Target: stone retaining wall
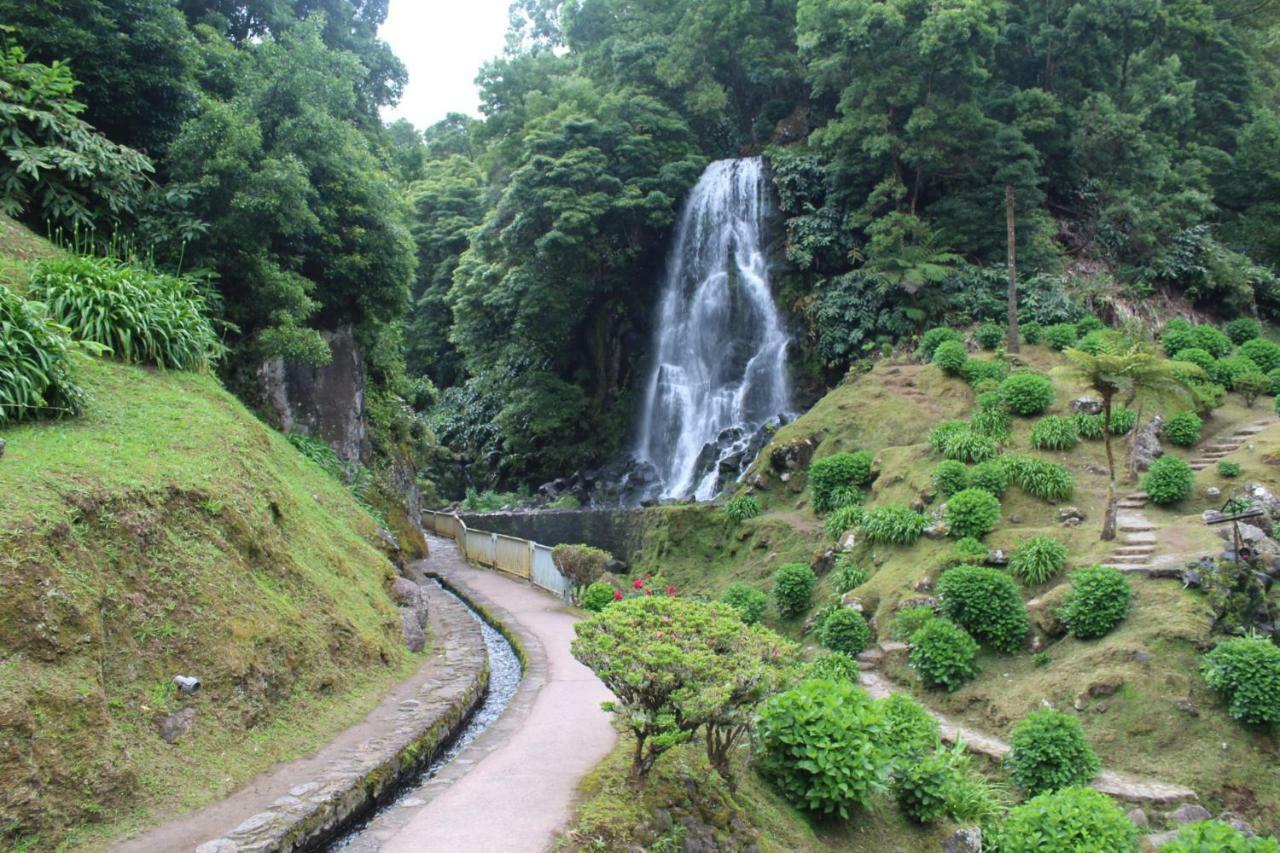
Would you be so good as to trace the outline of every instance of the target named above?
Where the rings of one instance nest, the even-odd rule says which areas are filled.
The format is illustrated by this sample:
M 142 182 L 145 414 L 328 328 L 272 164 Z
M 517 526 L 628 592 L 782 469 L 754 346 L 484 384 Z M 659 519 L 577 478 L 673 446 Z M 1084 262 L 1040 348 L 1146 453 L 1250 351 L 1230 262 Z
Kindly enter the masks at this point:
M 482 513 L 458 512 L 459 516 L 468 527 L 525 539 L 553 547 L 560 544 L 586 544 L 606 550 L 625 563 L 633 562 L 642 546 L 644 533 L 657 517 L 652 511 L 643 509 L 547 509 L 543 510 Z

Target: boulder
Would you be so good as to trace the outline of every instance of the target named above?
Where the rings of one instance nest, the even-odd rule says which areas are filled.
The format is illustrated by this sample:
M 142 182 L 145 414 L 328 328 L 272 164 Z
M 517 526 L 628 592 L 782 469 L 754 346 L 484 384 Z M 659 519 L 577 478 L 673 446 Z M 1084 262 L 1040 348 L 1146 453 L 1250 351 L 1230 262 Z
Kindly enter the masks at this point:
M 780 473 L 807 469 L 817 445 L 816 441 L 812 438 L 793 441 L 785 444 L 775 446 L 770 452 L 769 462 L 773 470 Z
M 1163 455 L 1163 449 L 1158 437 L 1165 422 L 1160 415 L 1156 415 L 1135 430 L 1129 443 L 1126 466 L 1130 473 L 1144 472 L 1149 469 L 1152 463 Z
M 1002 549 L 997 548 L 989 550 L 985 561 L 987 565 L 996 566 L 1006 566 L 1009 562 L 1009 554 Z
M 1135 826 L 1141 827 L 1145 827 L 1149 826 L 1149 821 L 1148 817 L 1143 809 L 1139 807 L 1135 807 L 1125 814 Z
M 412 611 L 420 627 L 425 628 L 428 617 L 428 607 L 425 593 L 418 584 L 406 578 L 397 577 L 392 585 L 391 596 L 398 606 Z
M 982 831 L 977 827 L 963 827 L 946 839 L 943 844 L 943 853 L 982 853 L 983 848 Z
M 1179 830 L 1170 830 L 1145 836 L 1141 839 L 1140 850 L 1144 853 L 1149 853 L 1149 851 L 1158 851 L 1174 841 L 1179 834 Z
M 1220 498 L 1222 493 L 1220 489 L 1216 487 L 1209 487 L 1205 489 L 1205 497 L 1210 500 L 1216 500 Z
M 425 648 L 426 640 L 423 625 L 419 622 L 418 617 L 413 608 L 404 607 L 400 608 L 402 627 L 402 636 L 407 649 L 412 652 L 420 652 Z
M 193 707 L 185 707 L 172 714 L 164 717 L 158 721 L 159 734 L 164 741 L 171 744 L 175 743 L 190 733 L 197 715 L 197 710 Z
M 1175 810 L 1167 815 L 1170 822 L 1180 825 L 1184 825 L 1212 819 L 1212 814 L 1202 806 L 1196 803 L 1184 803 Z
M 1101 414 L 1103 410 L 1103 402 L 1099 399 L 1087 397 L 1083 397 L 1075 399 L 1070 402 L 1070 408 L 1073 414 L 1083 414 L 1092 415 Z
M 927 539 L 934 540 L 941 540 L 946 538 L 949 534 L 949 530 L 945 522 L 937 521 L 925 528 L 923 534 Z
M 1240 816 L 1230 811 L 1224 811 L 1218 816 L 1218 820 L 1231 826 L 1247 837 L 1255 837 L 1256 832 L 1252 826 Z
M 816 576 L 821 577 L 829 572 L 834 566 L 839 556 L 839 551 L 834 548 L 828 548 L 814 557 L 810 567 Z
M 895 606 L 895 612 L 910 607 L 928 607 L 933 610 L 937 611 L 940 605 L 940 600 L 934 596 L 920 595 L 906 598 L 899 601 Z
M 1066 506 L 1058 509 L 1058 518 L 1061 523 L 1065 525 L 1074 526 L 1086 520 L 1087 516 L 1081 509 L 1075 506 Z
M 1035 633 L 1050 639 L 1057 639 L 1067 635 L 1067 627 L 1058 614 L 1059 609 L 1065 604 L 1066 597 L 1070 590 L 1070 586 L 1063 584 L 1050 590 L 1042 595 L 1027 602 L 1027 610 L 1031 625 Z

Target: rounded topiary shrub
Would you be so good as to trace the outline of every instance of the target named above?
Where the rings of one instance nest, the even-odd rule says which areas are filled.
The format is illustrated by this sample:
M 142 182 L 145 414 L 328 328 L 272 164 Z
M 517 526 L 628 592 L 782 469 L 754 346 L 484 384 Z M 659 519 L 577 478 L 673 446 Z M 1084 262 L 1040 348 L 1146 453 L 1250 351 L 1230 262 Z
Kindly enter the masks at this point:
M 1267 384 L 1266 393 L 1273 396 L 1280 397 L 1280 369 L 1270 371 L 1267 375 Z
M 1079 439 L 1079 434 L 1075 420 L 1071 417 L 1055 416 L 1049 416 L 1041 419 L 1034 424 L 1030 436 L 1031 447 L 1044 450 L 1066 450 L 1076 445 Z
M 837 539 L 845 532 L 861 525 L 862 520 L 865 515 L 865 510 L 859 505 L 844 505 L 833 510 L 824 521 L 825 530 L 832 539 Z
M 781 566 L 774 574 L 773 597 L 779 613 L 785 617 L 795 617 L 807 611 L 811 605 L 813 589 L 816 582 L 816 576 L 810 567 L 802 563 L 789 563 Z
M 746 495 L 740 495 L 729 500 L 725 506 L 725 512 L 733 521 L 741 522 L 760 515 L 761 509 L 758 501 L 754 496 Z
M 1238 346 L 1248 341 L 1259 338 L 1261 334 L 1261 325 L 1255 320 L 1251 318 L 1238 318 L 1227 323 L 1224 330 L 1229 339 Z
M 1198 324 L 1189 330 L 1191 346 L 1203 349 L 1211 353 L 1215 358 L 1221 358 L 1229 354 L 1234 349 L 1234 345 L 1230 338 L 1221 331 L 1207 324 Z
M 1230 716 L 1247 723 L 1256 724 L 1280 724 L 1280 648 L 1268 639 L 1257 635 L 1226 640 L 1204 656 L 1201 669 L 1205 679 L 1210 688 L 1221 693 L 1228 699 Z
M 1174 504 L 1186 498 L 1191 494 L 1194 483 L 1194 473 L 1187 462 L 1173 456 L 1165 455 L 1155 461 L 1141 481 L 1141 487 L 1148 495 L 1151 501 L 1160 505 Z
M 811 812 L 848 818 L 850 808 L 865 807 L 882 786 L 890 768 L 890 754 L 883 744 L 885 725 L 878 707 L 861 688 L 847 681 L 809 680 L 768 700 L 761 709 L 756 731 L 757 766 L 761 774 L 794 806 Z
M 993 381 L 997 383 L 1008 375 L 1010 370 L 1009 366 L 1005 361 L 973 358 L 968 358 L 962 370 L 962 374 L 968 383 L 975 386 Z
M 1038 795 L 1011 810 L 992 838 L 991 848 L 999 853 L 1124 853 L 1137 850 L 1138 831 L 1123 809 L 1105 794 L 1090 788 L 1073 787 Z
M 969 487 L 986 491 L 998 497 L 1002 495 L 1008 487 L 1010 475 L 1007 467 L 1001 459 L 994 459 L 976 465 L 969 473 Z
M 1246 836 L 1242 831 L 1220 820 L 1207 820 L 1183 826 L 1174 839 L 1160 848 L 1161 853 L 1280 853 L 1280 843 L 1276 839 L 1259 836 Z
M 927 686 L 953 691 L 974 677 L 978 671 L 976 660 L 978 644 L 966 631 L 951 621 L 934 617 L 930 619 L 909 637 L 909 664 Z
M 870 542 L 877 544 L 909 545 L 915 543 L 923 533 L 927 523 L 925 516 L 905 506 L 892 504 L 870 510 L 864 514 L 859 529 Z
M 963 344 L 964 337 L 959 331 L 946 327 L 935 327 L 925 332 L 921 337 L 916 352 L 916 357 L 923 361 L 928 361 L 932 359 L 938 346 L 947 341 L 954 341 Z
M 1210 378 L 1216 383 L 1229 390 L 1235 390 L 1236 381 L 1238 377 L 1262 372 L 1258 365 L 1250 359 L 1242 356 L 1237 355 L 1216 360 L 1210 372 Z
M 1087 315 L 1075 323 L 1077 334 L 1083 336 L 1096 332 L 1102 331 L 1106 329 L 1106 325 L 1097 317 L 1092 315 Z
M 1179 351 L 1173 356 L 1174 361 L 1184 362 L 1196 365 L 1208 374 L 1212 369 L 1216 360 L 1208 351 L 1194 347 L 1190 347 Z
M 576 544 L 561 544 L 552 548 L 552 557 L 556 566 L 563 575 L 579 587 L 585 586 L 601 578 L 614 561 L 612 554 L 605 550 L 586 545 Z
M 817 459 L 810 463 L 808 470 L 808 484 L 814 508 L 819 512 L 827 512 L 834 508 L 834 502 L 838 489 L 856 488 L 870 481 L 873 455 L 865 450 L 853 453 L 844 452 Z
M 1163 428 L 1163 436 L 1175 446 L 1190 447 L 1199 442 L 1202 428 L 1201 419 L 1193 412 L 1184 412 L 1171 417 L 1165 424 Z
M 1247 373 L 1236 376 L 1233 383 L 1235 391 L 1243 396 L 1247 406 L 1252 407 L 1257 398 L 1266 391 L 1269 383 L 1266 375 L 1260 373 Z
M 937 585 L 944 615 L 962 627 L 979 640 L 1000 651 L 1015 652 L 1022 647 L 1029 629 L 1029 619 L 1017 585 L 1007 574 L 995 569 L 979 566 L 963 565 L 951 569 L 942 575 Z
M 582 596 L 582 608 L 592 612 L 600 612 L 615 600 L 615 591 L 611 585 L 604 581 L 595 581 L 588 586 Z
M 947 751 L 938 751 L 897 767 L 893 775 L 892 790 L 899 809 L 911 820 L 923 824 L 937 821 L 946 815 L 948 794 L 958 774 Z
M 734 582 L 727 587 L 722 596 L 721 600 L 736 610 L 743 621 L 748 624 L 755 624 L 762 618 L 767 606 L 767 596 L 763 591 L 742 582 Z
M 1023 339 L 1026 343 L 1034 345 L 1040 342 L 1043 336 L 1043 326 L 1039 323 L 1035 321 L 1029 321 L 1027 322 L 1019 322 L 1019 331 Z
M 824 679 L 834 681 L 846 681 L 854 684 L 858 683 L 861 670 L 856 659 L 846 654 L 835 652 L 827 652 L 814 659 L 803 671 L 807 679 Z
M 934 467 L 931 477 L 934 486 L 942 497 L 948 497 L 968 487 L 969 472 L 967 466 L 961 462 L 954 460 L 944 460 Z
M 1000 393 L 1006 407 L 1015 414 L 1026 416 L 1039 415 L 1053 403 L 1055 396 L 1051 380 L 1041 373 L 1014 373 L 1001 382 Z
M 1280 346 L 1270 340 L 1260 339 L 1251 339 L 1239 347 L 1240 355 L 1253 361 L 1260 369 L 1264 373 L 1280 368 Z
M 1001 343 L 1005 336 L 1005 330 L 1000 326 L 993 323 L 985 323 L 974 329 L 974 340 L 983 348 L 989 350 L 993 350 Z
M 947 437 L 943 450 L 943 454 L 946 458 L 966 463 L 976 463 L 996 458 L 999 454 L 999 447 L 993 439 L 979 434 L 969 429 L 952 431 Z
M 1023 582 L 1031 584 L 1041 584 L 1057 576 L 1063 568 L 1067 555 L 1067 548 L 1056 540 L 1047 536 L 1036 536 L 1027 540 L 1015 550 L 1009 561 L 1009 570 Z
M 833 583 L 836 594 L 841 595 L 867 582 L 870 577 L 870 572 L 847 557 L 840 560 L 833 574 Z
M 1217 463 L 1217 471 L 1219 475 L 1225 478 L 1236 478 L 1240 476 L 1241 472 L 1240 466 L 1236 463 L 1228 461 L 1221 461 Z
M 967 349 L 961 341 L 948 340 L 940 344 L 934 351 L 932 361 L 947 374 L 958 376 L 962 374 L 968 358 Z
M 830 612 L 818 627 L 817 638 L 822 645 L 830 650 L 856 656 L 870 643 L 871 633 L 866 619 L 854 609 L 843 607 Z
M 1128 578 L 1115 567 L 1094 565 L 1077 570 L 1068 575 L 1072 588 L 1059 615 L 1071 634 L 1080 639 L 1091 639 L 1103 636 L 1125 619 L 1129 609 L 1132 593 Z
M 1044 328 L 1042 334 L 1043 342 L 1054 350 L 1061 351 L 1074 344 L 1079 336 L 1075 324 L 1059 323 Z
M 962 537 L 953 544 L 949 556 L 950 562 L 958 564 L 970 564 L 979 565 L 985 562 L 990 552 L 987 546 L 975 537 Z
M 900 764 L 934 752 L 941 744 L 939 723 L 927 709 L 904 693 L 897 692 L 876 701 L 884 721 L 886 729 L 884 740 L 892 755 L 895 764 Z
M 951 534 L 957 537 L 972 537 L 980 539 L 996 527 L 1000 520 L 1000 500 L 988 491 L 974 488 L 967 488 L 955 494 L 946 502 L 945 519 Z
M 1015 784 L 1032 794 L 1087 784 L 1100 769 L 1100 761 L 1088 743 L 1079 722 L 1074 716 L 1047 707 L 1034 710 L 1012 730 L 1010 741 L 1011 749 L 1004 761 Z

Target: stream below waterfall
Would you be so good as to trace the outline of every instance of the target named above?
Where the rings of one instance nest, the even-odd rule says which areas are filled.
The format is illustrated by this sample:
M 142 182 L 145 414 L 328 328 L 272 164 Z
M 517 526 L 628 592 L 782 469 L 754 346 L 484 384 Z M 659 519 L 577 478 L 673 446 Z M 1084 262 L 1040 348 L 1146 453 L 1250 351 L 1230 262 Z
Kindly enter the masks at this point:
M 453 760 L 486 729 L 500 718 L 519 687 L 523 675 L 520 661 L 510 642 L 496 629 L 489 624 L 462 598 L 440 585 L 443 592 L 461 603 L 481 628 L 488 654 L 490 672 L 488 688 L 481 704 L 472 714 L 463 728 L 442 753 L 401 785 L 394 796 L 325 847 L 325 851 L 347 851 L 351 853 L 372 853 L 381 847 L 383 833 L 399 824 L 398 815 L 407 819 L 415 808 L 425 804 L 424 790 L 434 777 Z

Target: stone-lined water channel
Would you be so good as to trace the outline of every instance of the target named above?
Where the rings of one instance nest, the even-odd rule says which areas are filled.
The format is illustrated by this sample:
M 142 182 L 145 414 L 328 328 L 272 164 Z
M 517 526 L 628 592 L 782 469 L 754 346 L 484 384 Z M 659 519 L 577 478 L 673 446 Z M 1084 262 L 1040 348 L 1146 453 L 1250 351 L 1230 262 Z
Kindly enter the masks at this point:
M 345 851 L 349 853 L 372 853 L 380 848 L 386 832 L 397 828 L 413 809 L 424 804 L 424 789 L 439 772 L 453 760 L 489 726 L 499 719 L 519 687 L 522 676 L 520 660 L 510 642 L 496 629 L 485 621 L 465 600 L 442 586 L 443 593 L 459 601 L 481 628 L 488 654 L 490 672 L 488 689 L 482 704 L 472 715 L 463 729 L 440 755 L 402 785 L 394 797 L 363 820 L 353 826 L 342 836 L 325 847 L 325 851 Z

